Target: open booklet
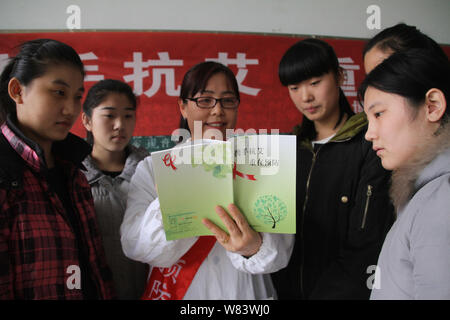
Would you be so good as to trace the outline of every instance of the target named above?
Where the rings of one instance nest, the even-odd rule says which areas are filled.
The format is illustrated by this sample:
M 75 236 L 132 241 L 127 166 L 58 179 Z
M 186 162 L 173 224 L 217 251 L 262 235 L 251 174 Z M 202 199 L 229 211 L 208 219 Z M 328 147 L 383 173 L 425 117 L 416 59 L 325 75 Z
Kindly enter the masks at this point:
M 152 153 L 152 160 L 166 238 L 170 240 L 212 234 L 202 223 L 202 218 L 207 218 L 226 231 L 227 229 L 215 211 L 215 206 L 220 205 L 226 210 L 229 203 L 234 203 L 245 216 L 249 224 L 255 231 L 274 233 L 296 233 L 296 137 L 289 135 L 243 135 L 232 137 L 226 141 L 208 140 L 197 140 L 180 145 L 170 149 Z

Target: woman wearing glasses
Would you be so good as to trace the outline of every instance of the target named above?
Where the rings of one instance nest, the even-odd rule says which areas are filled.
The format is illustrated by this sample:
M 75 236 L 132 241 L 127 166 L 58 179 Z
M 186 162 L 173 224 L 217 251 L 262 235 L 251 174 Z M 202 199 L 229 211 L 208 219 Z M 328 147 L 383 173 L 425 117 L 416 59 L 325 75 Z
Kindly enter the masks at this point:
M 171 241 L 166 241 L 159 202 L 154 184 L 153 173 L 150 156 L 139 164 L 131 181 L 126 214 L 121 228 L 123 249 L 126 255 L 132 259 L 147 263 L 152 266 L 144 299 L 267 299 L 275 297 L 275 292 L 269 275 L 261 274 L 279 270 L 287 265 L 293 242 L 293 236 L 266 234 L 260 234 L 251 229 L 237 207 L 232 204 L 228 205 L 228 213 L 220 206 L 216 207 L 216 211 L 227 227 L 228 234 L 209 221 L 203 223 L 214 233 L 216 237 L 196 237 Z M 239 102 L 239 90 L 234 74 L 224 65 L 214 62 L 203 62 L 190 69 L 184 77 L 178 102 L 183 122 L 191 132 L 193 140 L 204 137 L 225 140 L 227 131 L 235 128 Z M 190 182 L 186 181 L 186 193 Z

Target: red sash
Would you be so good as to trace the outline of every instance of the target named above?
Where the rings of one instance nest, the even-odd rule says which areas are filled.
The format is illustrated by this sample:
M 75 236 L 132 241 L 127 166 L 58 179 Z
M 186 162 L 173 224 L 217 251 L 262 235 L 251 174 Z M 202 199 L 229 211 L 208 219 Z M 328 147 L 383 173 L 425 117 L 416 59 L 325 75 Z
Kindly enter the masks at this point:
M 201 236 L 190 249 L 187 253 L 180 258 L 174 265 L 169 268 L 153 268 L 145 291 L 141 299 L 144 300 L 181 300 L 186 293 L 194 277 L 200 266 L 206 258 L 217 240 L 214 236 Z

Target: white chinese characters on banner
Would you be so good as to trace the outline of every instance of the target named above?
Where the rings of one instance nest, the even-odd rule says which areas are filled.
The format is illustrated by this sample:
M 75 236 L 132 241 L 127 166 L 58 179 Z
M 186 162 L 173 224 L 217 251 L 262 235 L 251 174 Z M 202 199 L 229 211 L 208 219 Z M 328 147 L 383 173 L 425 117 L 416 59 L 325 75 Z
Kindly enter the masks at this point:
M 247 65 L 259 65 L 259 59 L 246 59 L 246 53 L 237 53 L 235 58 L 228 58 L 228 53 L 224 52 L 218 52 L 218 58 L 206 58 L 205 61 L 213 61 L 221 63 L 227 66 L 230 65 L 237 65 L 238 71 L 236 75 L 236 79 L 238 83 L 239 87 L 239 91 L 248 95 L 257 96 L 261 89 L 257 88 L 252 88 L 245 85 L 243 83 L 248 72 Z
M 159 60 L 150 60 L 144 61 L 142 57 L 142 52 L 133 52 L 133 61 L 124 61 L 124 67 L 133 70 L 131 74 L 127 74 L 122 78 L 127 82 L 133 82 L 134 92 L 138 95 L 144 94 L 148 97 L 152 97 L 159 91 L 161 84 L 163 75 L 165 76 L 166 92 L 167 96 L 178 96 L 180 92 L 180 84 L 175 88 L 175 71 L 174 67 L 183 66 L 184 62 L 180 59 L 170 59 L 168 52 L 157 52 Z M 237 53 L 236 58 L 228 58 L 228 53 L 224 52 L 218 52 L 218 58 L 206 58 L 205 61 L 214 61 L 219 62 L 225 65 L 235 65 L 239 68 L 236 77 L 240 92 L 250 95 L 257 96 L 261 89 L 257 88 L 252 88 L 243 84 L 248 72 L 247 65 L 259 65 L 259 59 L 247 59 L 245 53 Z M 152 67 L 152 84 L 150 88 L 144 91 L 143 84 L 143 79 L 150 75 L 149 70 L 145 69 Z
M 165 76 L 166 84 L 166 94 L 169 96 L 178 96 L 180 92 L 180 86 L 175 87 L 175 72 L 174 68 L 166 68 L 168 67 L 183 66 L 183 60 L 175 59 L 177 60 L 170 60 L 168 52 L 157 52 L 159 60 L 152 60 L 142 61 L 142 52 L 133 52 L 133 61 L 128 61 L 124 62 L 124 67 L 133 69 L 133 74 L 128 74 L 123 77 L 126 82 L 133 82 L 135 94 L 140 95 L 144 93 L 147 97 L 151 97 L 155 95 L 160 88 L 163 74 Z M 152 67 L 152 84 L 150 88 L 145 91 L 143 89 L 143 79 L 149 76 L 149 71 L 142 69 Z
M 94 60 L 98 60 L 98 57 L 92 52 L 88 52 L 90 53 L 84 53 L 79 55 L 84 64 L 84 68 L 86 72 L 97 71 L 99 69 L 98 65 L 94 65 L 88 64 L 85 63 Z M 104 75 L 97 75 L 87 74 L 84 80 L 86 82 L 96 82 L 104 79 Z
M 180 85 L 176 86 L 175 71 L 175 67 L 179 67 L 184 65 L 183 59 L 171 59 L 168 52 L 157 52 L 158 59 L 153 59 L 143 60 L 143 52 L 133 52 L 133 57 L 132 61 L 125 61 L 123 64 L 124 68 L 132 69 L 132 72 L 123 76 L 124 82 L 133 83 L 133 90 L 137 96 L 144 94 L 149 98 L 155 95 L 160 89 L 163 76 L 165 77 L 165 93 L 169 96 L 179 96 L 180 92 Z M 247 58 L 246 53 L 237 52 L 235 58 L 229 57 L 228 52 L 218 52 L 217 58 L 205 58 L 205 61 L 215 61 L 223 64 L 227 66 L 234 65 L 237 67 L 237 72 L 236 77 L 239 87 L 241 93 L 253 96 L 257 96 L 262 89 L 248 86 L 244 82 L 249 70 L 247 68 L 248 65 L 259 65 L 259 59 L 253 59 Z M 360 70 L 360 66 L 354 63 L 354 60 L 350 56 L 338 58 L 340 65 L 343 69 L 344 73 L 344 81 L 341 87 L 347 97 L 357 97 L 355 75 L 355 70 Z M 79 54 L 81 59 L 85 65 L 86 74 L 85 82 L 95 82 L 105 79 L 104 75 L 98 73 L 100 67 L 92 62 L 99 60 L 98 56 L 93 52 Z M 8 62 L 9 54 L 0 53 L 0 73 Z M 144 90 L 143 85 L 143 80 L 150 76 L 151 69 L 151 83 L 150 87 Z M 361 105 L 355 100 L 353 103 L 354 112 L 358 112 L 362 111 Z

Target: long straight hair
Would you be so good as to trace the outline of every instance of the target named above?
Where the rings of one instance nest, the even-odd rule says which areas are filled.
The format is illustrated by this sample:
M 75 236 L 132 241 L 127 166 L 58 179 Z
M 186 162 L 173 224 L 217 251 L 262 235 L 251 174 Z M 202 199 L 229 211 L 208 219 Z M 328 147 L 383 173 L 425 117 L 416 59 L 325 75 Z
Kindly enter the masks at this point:
M 309 38 L 298 42 L 288 49 L 280 61 L 278 72 L 280 81 L 283 86 L 293 85 L 312 78 L 321 76 L 331 71 L 337 80 L 339 78 L 341 71 L 337 57 L 332 47 L 324 41 L 312 38 Z M 335 126 L 337 127 L 345 114 L 351 117 L 354 113 L 341 88 L 339 88 L 339 118 Z M 303 117 L 301 128 L 298 134 L 300 137 L 314 140 L 317 135 L 313 121 Z

